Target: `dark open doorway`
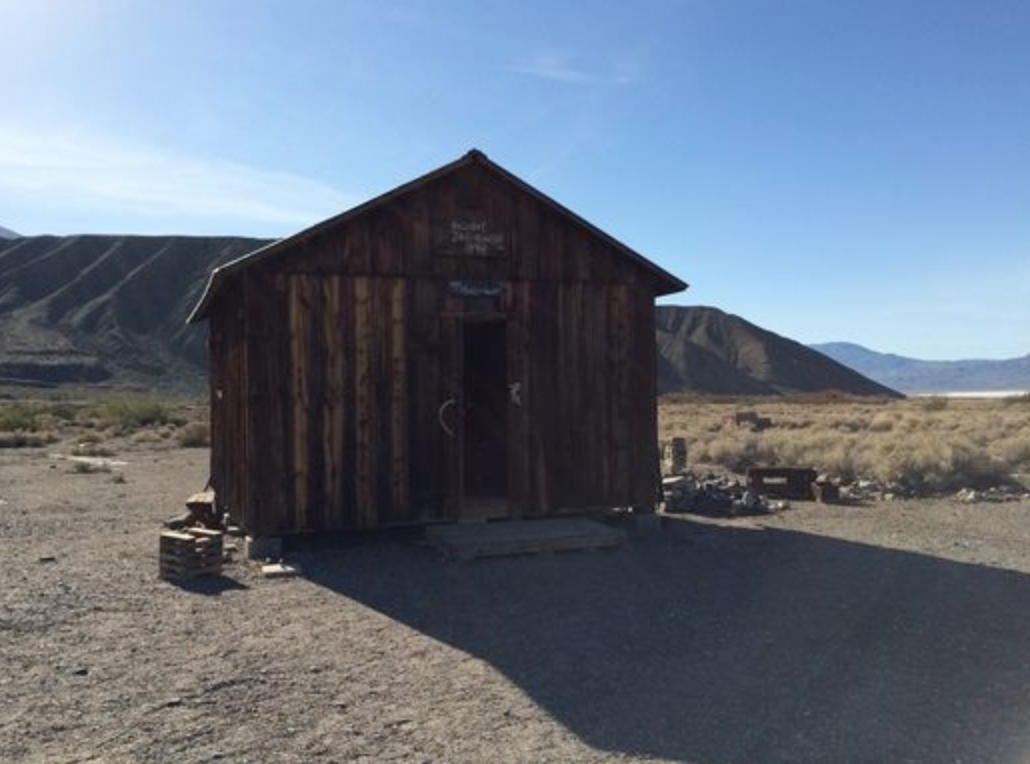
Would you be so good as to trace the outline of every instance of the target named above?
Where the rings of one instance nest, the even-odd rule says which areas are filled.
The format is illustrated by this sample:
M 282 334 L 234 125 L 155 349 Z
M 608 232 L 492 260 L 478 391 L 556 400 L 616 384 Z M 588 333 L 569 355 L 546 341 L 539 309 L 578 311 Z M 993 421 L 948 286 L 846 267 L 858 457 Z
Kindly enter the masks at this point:
M 465 322 L 463 329 L 462 397 L 464 406 L 462 447 L 464 500 L 461 516 L 472 519 L 473 514 L 482 518 L 507 515 L 507 425 L 508 403 L 507 374 L 507 334 L 504 320 Z

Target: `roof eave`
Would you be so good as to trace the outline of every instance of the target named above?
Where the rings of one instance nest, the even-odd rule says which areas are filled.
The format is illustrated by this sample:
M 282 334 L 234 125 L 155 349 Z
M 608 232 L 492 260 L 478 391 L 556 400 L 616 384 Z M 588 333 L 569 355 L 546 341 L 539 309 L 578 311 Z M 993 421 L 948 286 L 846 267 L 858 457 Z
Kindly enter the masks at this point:
M 187 319 L 187 323 L 195 323 L 205 319 L 222 283 L 237 270 L 262 260 L 281 250 L 306 240 L 432 181 L 465 165 L 476 163 L 514 184 L 584 229 L 615 247 L 656 277 L 656 297 L 683 291 L 689 287 L 686 283 L 533 186 L 494 162 L 479 150 L 473 149 L 455 160 L 328 219 L 244 255 L 213 270 L 200 300 Z

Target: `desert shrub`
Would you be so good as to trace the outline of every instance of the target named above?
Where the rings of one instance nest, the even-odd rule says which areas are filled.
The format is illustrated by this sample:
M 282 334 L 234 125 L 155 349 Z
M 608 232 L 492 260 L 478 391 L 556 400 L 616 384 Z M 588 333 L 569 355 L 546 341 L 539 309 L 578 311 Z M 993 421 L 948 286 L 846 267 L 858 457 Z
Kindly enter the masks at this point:
M 153 399 L 129 397 L 111 399 L 104 402 L 99 406 L 98 414 L 104 426 L 118 428 L 123 432 L 135 430 L 144 427 L 167 424 L 170 419 L 170 413 L 168 407 L 163 403 Z
M 0 432 L 0 448 L 25 448 L 40 447 L 55 442 L 59 439 L 53 434 L 48 432 L 43 433 L 19 431 L 17 432 Z
M 747 467 L 758 463 L 760 438 L 745 432 L 738 436 L 731 434 L 725 434 L 700 444 L 696 451 L 695 461 L 716 465 L 735 472 L 744 471 Z
M 864 431 L 867 427 L 868 423 L 863 415 L 852 413 L 848 414 L 848 415 L 837 417 L 833 423 L 834 428 L 845 433 L 854 433 Z
M 48 412 L 56 418 L 68 421 L 75 420 L 78 416 L 81 406 L 67 402 L 55 402 L 48 405 Z
M 81 441 L 74 446 L 71 450 L 72 454 L 77 456 L 100 457 L 108 457 L 113 456 L 115 452 L 109 448 L 101 445 L 94 439 L 89 441 Z
M 984 449 L 963 438 L 948 438 L 937 436 L 926 436 L 907 440 L 902 444 L 894 444 L 874 466 L 875 476 L 882 480 L 902 485 L 918 493 L 946 491 L 968 486 L 977 487 L 985 484 L 1003 482 L 1006 477 L 1000 465 L 991 461 Z
M 739 471 L 757 463 L 772 466 L 807 466 L 848 479 L 867 478 L 902 484 L 915 492 L 931 493 L 1007 482 L 1009 473 L 1029 471 L 1030 408 L 1002 401 L 947 399 L 944 409 L 927 410 L 927 398 L 902 400 L 864 401 L 849 400 L 808 402 L 700 399 L 660 403 L 661 438 L 686 437 L 689 443 L 689 461 Z M 775 420 L 777 427 L 758 434 L 722 423 L 744 405 L 760 409 Z
M 868 424 L 868 430 L 875 432 L 890 432 L 894 427 L 897 420 L 897 414 L 890 411 L 880 411 L 873 415 Z
M 136 443 L 152 443 L 161 442 L 162 436 L 157 430 L 151 429 L 144 429 L 133 434 L 132 441 Z
M 1030 470 L 1030 436 L 1018 436 L 998 441 L 993 445 L 992 451 L 997 454 L 998 459 L 1006 465 L 1010 470 Z
M 859 477 L 858 462 L 856 458 L 856 444 L 854 440 L 841 440 L 821 452 L 817 459 L 813 459 L 812 463 L 820 472 L 829 474 L 837 477 L 849 483 Z
M 204 447 L 210 445 L 210 437 L 208 425 L 198 422 L 191 422 L 180 429 L 177 439 L 180 446 L 185 447 Z
M 931 412 L 943 411 L 949 407 L 949 400 L 947 397 L 934 395 L 922 399 L 921 403 L 921 407 L 924 411 Z
M 110 473 L 111 469 L 109 465 L 82 461 L 76 461 L 72 463 L 71 472 L 77 474 Z
M 926 429 L 926 424 L 927 420 L 925 414 L 917 415 L 906 411 L 899 416 L 895 423 L 894 431 L 903 434 L 913 434 Z
M 0 408 L 0 431 L 9 432 L 34 432 L 40 428 L 40 409 L 23 403 L 15 403 Z

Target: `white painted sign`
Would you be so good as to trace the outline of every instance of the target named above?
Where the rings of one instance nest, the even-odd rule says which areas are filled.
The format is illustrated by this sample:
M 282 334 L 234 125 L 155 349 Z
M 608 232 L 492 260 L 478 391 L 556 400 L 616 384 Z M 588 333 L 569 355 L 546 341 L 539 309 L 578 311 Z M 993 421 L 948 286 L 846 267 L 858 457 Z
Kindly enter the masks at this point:
M 451 219 L 442 230 L 438 229 L 436 245 L 437 251 L 447 254 L 455 254 L 473 256 L 503 256 L 507 251 L 507 234 L 502 231 L 491 230 L 488 221 L 472 217 Z

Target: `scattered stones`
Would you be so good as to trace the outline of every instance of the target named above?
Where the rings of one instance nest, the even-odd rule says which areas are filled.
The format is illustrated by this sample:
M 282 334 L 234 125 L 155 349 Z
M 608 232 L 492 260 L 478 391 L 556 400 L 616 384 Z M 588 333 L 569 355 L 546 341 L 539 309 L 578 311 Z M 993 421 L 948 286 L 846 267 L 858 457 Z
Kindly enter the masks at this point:
M 995 486 L 981 490 L 977 490 L 969 487 L 961 489 L 954 494 L 954 499 L 964 503 L 993 503 L 1015 501 L 1021 501 L 1030 499 L 1030 493 L 1020 486 L 1009 485 L 1007 486 Z
M 709 474 L 704 476 L 689 474 L 663 479 L 664 511 L 668 513 L 692 512 L 697 514 L 726 517 L 743 515 L 764 514 L 770 511 L 770 507 L 765 498 L 754 492 L 747 489 L 738 478 L 726 475 Z
M 974 503 L 980 500 L 980 494 L 975 489 L 969 488 L 965 488 L 958 491 L 955 495 L 956 500 L 966 503 Z
M 915 496 L 915 492 L 904 485 L 892 482 L 886 483 L 874 480 L 861 479 L 840 487 L 840 498 L 843 503 L 851 503 L 889 502 L 901 498 L 910 498 Z

